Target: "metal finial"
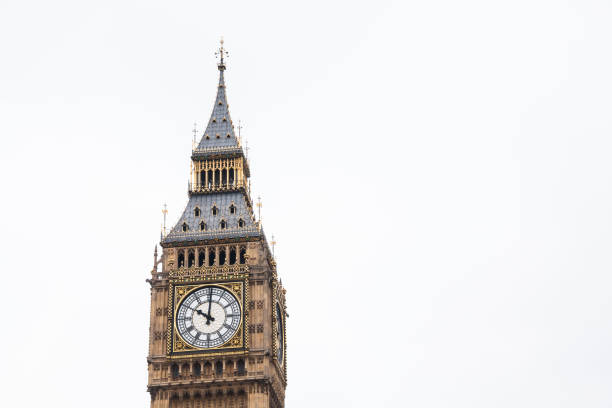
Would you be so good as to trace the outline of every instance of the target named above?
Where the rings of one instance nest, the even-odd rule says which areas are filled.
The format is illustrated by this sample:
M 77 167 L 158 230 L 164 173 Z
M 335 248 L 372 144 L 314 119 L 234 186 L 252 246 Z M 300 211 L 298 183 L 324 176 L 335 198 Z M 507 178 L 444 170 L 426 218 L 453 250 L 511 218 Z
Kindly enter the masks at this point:
M 258 196 L 258 203 L 256 204 L 258 208 L 258 219 L 261 224 L 261 209 L 262 205 L 261 198 L 262 197 Z
M 165 202 L 162 210 L 163 218 L 163 234 L 165 237 L 166 233 L 166 217 L 168 212 L 167 208 L 167 204 L 166 206 Z
M 195 147 L 197 131 L 197 122 L 194 122 L 194 126 L 192 131 L 193 133 L 193 147 Z
M 218 50 L 215 54 L 216 56 L 220 58 L 220 63 L 218 64 L 219 68 L 225 67 L 224 66 L 224 57 L 228 57 L 228 54 L 224 47 L 224 41 L 223 37 L 221 37 L 220 42 L 220 46 Z
M 274 235 L 272 235 L 272 239 L 271 243 L 272 247 L 272 255 L 274 258 L 275 250 L 275 246 L 277 242 L 276 241 L 274 237 Z

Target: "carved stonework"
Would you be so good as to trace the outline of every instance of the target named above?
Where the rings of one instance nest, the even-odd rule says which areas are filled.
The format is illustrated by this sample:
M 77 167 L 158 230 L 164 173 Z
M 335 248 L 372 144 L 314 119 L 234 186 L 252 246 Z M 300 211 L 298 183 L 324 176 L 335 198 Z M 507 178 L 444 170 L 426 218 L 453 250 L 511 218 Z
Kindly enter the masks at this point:
M 192 153 L 188 204 L 177 224 L 169 227 L 161 241 L 162 253 L 154 252 L 154 267 L 150 277 L 151 291 L 148 367 L 148 386 L 152 408 L 184 407 L 189 408 L 237 407 L 283 408 L 287 378 L 286 293 L 277 277 L 276 264 L 261 225 L 254 213 L 249 190 L 250 169 L 243 150 L 236 136 L 227 108 L 224 77 L 225 63 L 221 58 L 219 85 L 210 122 L 214 126 L 202 132 L 202 139 Z M 212 310 L 214 293 L 219 310 Z M 213 332 L 219 341 L 211 342 Z M 207 331 L 212 323 L 220 325 Z M 224 295 L 227 303 L 220 302 Z M 225 55 L 222 47 L 219 55 Z

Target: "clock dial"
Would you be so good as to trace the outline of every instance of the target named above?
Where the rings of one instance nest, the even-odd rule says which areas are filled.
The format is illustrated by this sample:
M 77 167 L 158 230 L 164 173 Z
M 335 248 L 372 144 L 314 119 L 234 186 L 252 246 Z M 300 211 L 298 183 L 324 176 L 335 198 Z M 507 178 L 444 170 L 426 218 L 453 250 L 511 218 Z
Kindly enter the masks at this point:
M 235 296 L 223 287 L 211 286 L 206 286 L 192 292 L 180 303 L 176 316 L 176 326 L 179 334 L 187 343 L 195 347 L 204 349 L 218 347 L 229 341 L 238 330 L 241 319 L 241 312 L 239 303 Z
M 283 316 L 282 315 L 281 309 L 278 303 L 276 303 L 276 316 L 277 338 L 277 345 L 278 343 L 277 352 L 277 358 L 281 366 L 283 362 L 284 344 L 283 322 L 282 321 Z

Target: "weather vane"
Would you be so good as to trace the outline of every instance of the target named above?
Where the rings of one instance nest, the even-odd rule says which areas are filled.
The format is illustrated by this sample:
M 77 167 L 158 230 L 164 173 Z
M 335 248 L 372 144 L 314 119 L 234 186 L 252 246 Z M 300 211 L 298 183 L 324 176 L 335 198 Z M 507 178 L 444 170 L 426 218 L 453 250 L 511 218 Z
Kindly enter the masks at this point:
M 224 41 L 223 37 L 221 37 L 220 42 L 220 47 L 216 53 L 215 52 L 215 56 L 220 57 L 220 61 L 219 66 L 224 66 L 224 57 L 228 57 L 228 52 L 225 50 L 224 45 Z

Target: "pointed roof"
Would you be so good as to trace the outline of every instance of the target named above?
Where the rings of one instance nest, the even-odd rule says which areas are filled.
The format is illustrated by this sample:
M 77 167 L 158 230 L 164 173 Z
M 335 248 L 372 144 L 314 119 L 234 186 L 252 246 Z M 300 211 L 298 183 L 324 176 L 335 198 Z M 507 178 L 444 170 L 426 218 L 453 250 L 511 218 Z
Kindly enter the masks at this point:
M 218 89 L 210 119 L 203 135 L 197 147 L 197 150 L 224 147 L 239 147 L 239 143 L 235 134 L 232 120 L 231 119 L 226 94 L 226 88 L 224 78 L 224 72 L 226 68 L 224 62 L 224 57 L 225 51 L 222 45 L 219 51 L 221 59 L 218 65 L 219 72 L 219 80 Z

